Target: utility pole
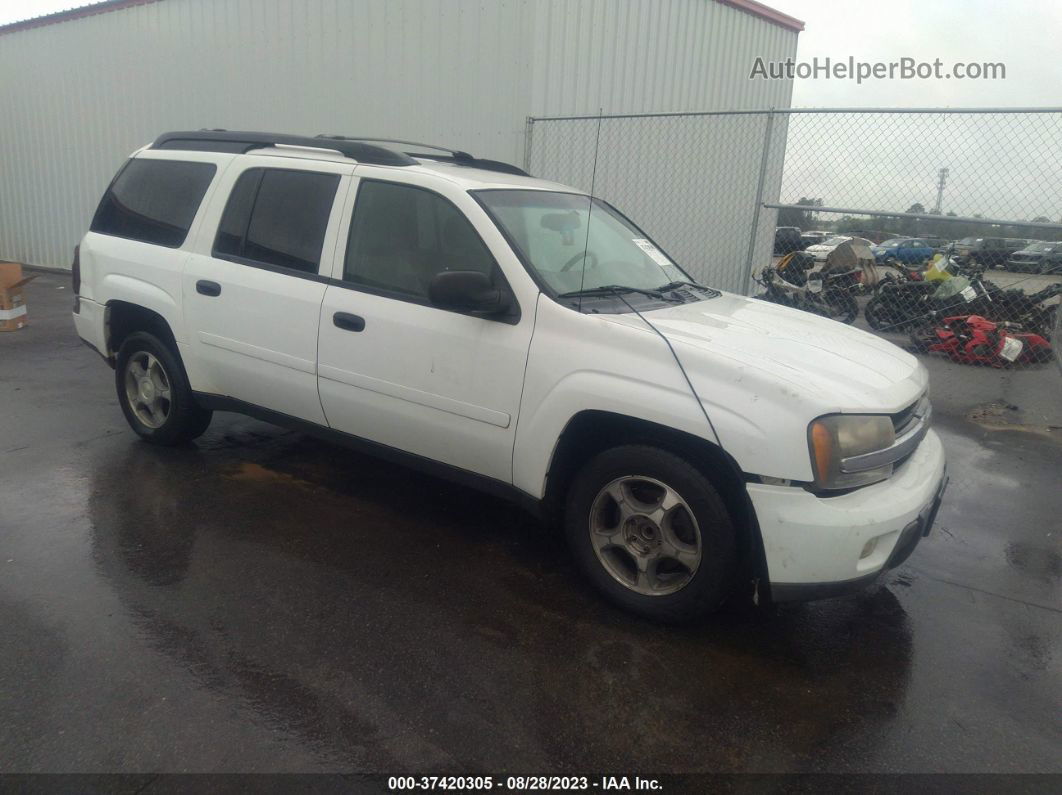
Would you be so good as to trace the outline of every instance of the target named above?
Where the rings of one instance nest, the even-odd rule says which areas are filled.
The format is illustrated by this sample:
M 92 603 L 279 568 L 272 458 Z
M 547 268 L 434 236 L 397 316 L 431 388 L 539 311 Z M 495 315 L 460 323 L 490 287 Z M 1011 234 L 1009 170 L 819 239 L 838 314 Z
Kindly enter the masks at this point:
M 949 168 L 945 167 L 939 168 L 938 177 L 938 186 L 936 203 L 932 214 L 942 214 L 942 202 L 943 194 L 949 172 Z

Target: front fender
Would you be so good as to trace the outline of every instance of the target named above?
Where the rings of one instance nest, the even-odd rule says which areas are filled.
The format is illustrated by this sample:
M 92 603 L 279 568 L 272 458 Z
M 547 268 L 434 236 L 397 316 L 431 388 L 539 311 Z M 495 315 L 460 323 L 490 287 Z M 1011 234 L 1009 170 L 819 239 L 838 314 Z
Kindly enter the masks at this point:
M 543 497 L 550 462 L 561 434 L 577 414 L 589 410 L 624 416 L 668 427 L 719 444 L 686 385 L 679 389 L 654 385 L 606 372 L 586 370 L 570 374 L 555 384 L 543 398 L 533 413 L 521 417 L 516 440 L 517 453 L 514 457 L 514 485 L 536 497 Z
M 542 295 L 536 315 L 536 325 L 529 354 L 513 455 L 513 485 L 536 497 L 544 496 L 547 471 L 559 438 L 573 417 L 583 411 L 596 410 L 662 425 L 719 444 L 664 340 L 647 328 L 633 328 L 605 320 L 603 316 L 577 313 Z

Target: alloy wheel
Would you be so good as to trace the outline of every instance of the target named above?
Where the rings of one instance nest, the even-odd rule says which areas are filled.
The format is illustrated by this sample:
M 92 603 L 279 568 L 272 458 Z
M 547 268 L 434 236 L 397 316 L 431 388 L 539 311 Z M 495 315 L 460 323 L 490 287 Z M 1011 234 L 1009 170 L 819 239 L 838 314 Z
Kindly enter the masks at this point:
M 599 491 L 591 506 L 589 528 L 592 546 L 599 561 L 613 578 L 628 589 L 644 595 L 658 596 L 677 592 L 691 581 L 701 563 L 702 549 L 700 530 L 690 507 L 675 490 L 658 480 L 643 476 L 625 476 L 614 480 Z
M 127 359 L 125 374 L 125 390 L 129 405 L 137 420 L 147 427 L 153 429 L 159 429 L 166 421 L 172 408 L 170 379 L 163 366 L 154 355 L 142 350 L 136 352 Z

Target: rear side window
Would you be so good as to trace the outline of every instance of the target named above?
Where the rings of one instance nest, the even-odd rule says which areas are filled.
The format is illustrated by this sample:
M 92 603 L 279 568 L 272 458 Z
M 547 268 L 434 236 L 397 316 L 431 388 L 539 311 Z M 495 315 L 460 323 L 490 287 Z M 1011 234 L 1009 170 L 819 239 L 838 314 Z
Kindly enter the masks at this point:
M 90 227 L 93 232 L 174 248 L 182 246 L 205 193 L 216 171 L 216 165 L 208 163 L 143 159 L 133 159 L 126 164 L 106 192 L 97 210 Z
M 310 273 L 318 272 L 323 241 L 340 178 L 338 175 L 292 170 L 254 168 L 244 172 L 234 185 L 220 223 L 214 249 L 214 256 L 235 259 Z

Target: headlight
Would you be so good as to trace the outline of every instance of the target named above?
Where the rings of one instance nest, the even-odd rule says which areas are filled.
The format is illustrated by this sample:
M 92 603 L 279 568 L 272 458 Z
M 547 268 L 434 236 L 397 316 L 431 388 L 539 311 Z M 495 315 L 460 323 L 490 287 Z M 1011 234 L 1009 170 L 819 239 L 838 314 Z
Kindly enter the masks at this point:
M 808 432 L 809 445 L 816 487 L 829 490 L 846 489 L 870 484 L 888 478 L 892 473 L 892 463 L 872 469 L 847 474 L 840 469 L 842 459 L 887 449 L 894 444 L 895 434 L 891 417 L 882 415 L 829 415 L 815 420 L 810 424 Z

